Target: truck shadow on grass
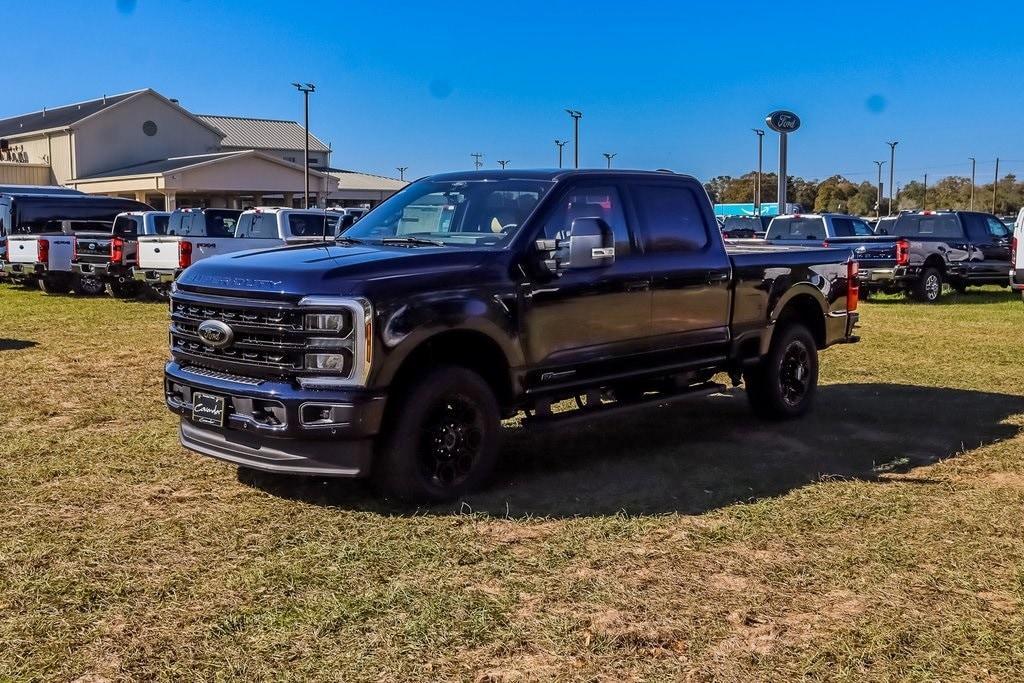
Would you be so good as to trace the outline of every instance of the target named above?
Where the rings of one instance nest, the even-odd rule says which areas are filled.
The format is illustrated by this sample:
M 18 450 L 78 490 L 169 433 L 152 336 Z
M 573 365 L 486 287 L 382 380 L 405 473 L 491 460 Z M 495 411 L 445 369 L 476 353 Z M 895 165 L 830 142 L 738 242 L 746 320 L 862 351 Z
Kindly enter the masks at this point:
M 968 303 L 973 304 L 995 304 L 1021 300 L 1020 293 L 1007 289 L 988 288 L 982 289 L 972 289 L 960 293 L 950 290 L 944 290 L 938 301 L 931 304 L 926 304 L 905 295 L 874 295 L 867 301 L 871 305 L 915 305 L 928 306 L 955 305 Z
M 800 420 L 778 423 L 761 421 L 750 414 L 743 391 L 734 390 L 686 404 L 643 409 L 628 415 L 545 431 L 506 428 L 500 470 L 488 488 L 457 503 L 418 509 L 418 513 L 441 514 L 470 510 L 494 515 L 563 517 L 608 515 L 623 511 L 633 514 L 681 513 L 698 514 L 734 503 L 777 496 L 827 477 L 876 481 L 884 472 L 902 472 L 1015 436 L 1021 428 L 1006 419 L 1024 412 L 1024 397 L 953 389 L 885 384 L 840 384 L 820 387 L 814 412 Z M 374 498 L 366 486 L 349 480 L 321 480 L 273 476 L 243 472 L 239 480 L 279 496 L 346 508 L 403 514 L 410 510 Z
M 28 340 L 24 340 L 0 338 L 0 352 L 7 351 L 23 350 L 37 346 L 37 342 Z

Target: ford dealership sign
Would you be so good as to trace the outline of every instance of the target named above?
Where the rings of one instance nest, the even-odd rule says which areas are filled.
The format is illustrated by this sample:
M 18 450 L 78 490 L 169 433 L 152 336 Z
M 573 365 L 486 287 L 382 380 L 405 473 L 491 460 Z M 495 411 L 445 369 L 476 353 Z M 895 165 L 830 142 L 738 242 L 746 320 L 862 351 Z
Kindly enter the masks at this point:
M 779 110 L 772 113 L 766 117 L 766 124 L 773 130 L 779 133 L 791 133 L 796 131 L 800 126 L 800 118 L 795 114 L 791 112 L 783 110 Z

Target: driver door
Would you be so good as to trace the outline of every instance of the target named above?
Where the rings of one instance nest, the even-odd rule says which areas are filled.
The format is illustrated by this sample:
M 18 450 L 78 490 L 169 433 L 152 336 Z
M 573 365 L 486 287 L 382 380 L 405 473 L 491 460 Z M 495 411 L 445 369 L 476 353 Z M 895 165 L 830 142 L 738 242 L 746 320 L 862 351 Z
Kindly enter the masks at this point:
M 648 350 L 651 331 L 651 299 L 649 266 L 639 252 L 621 190 L 617 184 L 595 181 L 574 184 L 560 197 L 543 221 L 543 228 L 536 238 L 566 238 L 574 220 L 581 218 L 601 218 L 611 227 L 615 238 L 615 262 L 609 265 L 577 270 L 567 269 L 561 275 L 533 279 L 523 284 L 520 291 L 521 332 L 529 364 L 541 367 L 526 379 L 534 387 L 551 386 L 622 370 L 638 360 L 630 357 Z

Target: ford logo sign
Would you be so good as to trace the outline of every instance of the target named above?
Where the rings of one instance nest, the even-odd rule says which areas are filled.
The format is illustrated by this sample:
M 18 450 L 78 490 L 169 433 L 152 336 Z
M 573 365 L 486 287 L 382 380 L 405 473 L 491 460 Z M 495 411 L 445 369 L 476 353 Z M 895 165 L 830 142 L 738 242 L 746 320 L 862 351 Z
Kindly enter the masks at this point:
M 199 325 L 197 329 L 197 334 L 204 343 L 209 346 L 218 349 L 223 349 L 228 347 L 233 343 L 234 335 L 232 328 L 224 322 L 216 320 L 206 320 Z
M 801 122 L 799 117 L 790 111 L 780 110 L 772 113 L 766 117 L 766 124 L 773 130 L 779 133 L 783 134 L 795 132 L 800 126 Z

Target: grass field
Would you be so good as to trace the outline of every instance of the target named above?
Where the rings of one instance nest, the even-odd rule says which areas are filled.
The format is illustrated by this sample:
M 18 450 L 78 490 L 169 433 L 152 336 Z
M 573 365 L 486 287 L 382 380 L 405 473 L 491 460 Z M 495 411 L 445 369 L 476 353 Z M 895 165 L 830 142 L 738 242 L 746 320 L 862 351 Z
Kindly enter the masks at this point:
M 721 680 L 1019 680 L 1024 670 L 1024 361 L 1024 304 L 1003 289 L 972 292 L 931 307 L 888 297 L 862 305 L 862 343 L 825 351 L 817 410 L 801 422 L 769 425 L 750 418 L 741 390 L 617 421 L 537 435 L 507 429 L 502 470 L 494 486 L 456 506 L 412 511 L 381 505 L 360 483 L 239 475 L 235 468 L 186 452 L 177 444 L 176 421 L 163 407 L 160 372 L 166 355 L 166 310 L 161 304 L 54 296 L 0 286 L 0 680 L 330 680 L 334 681 Z

